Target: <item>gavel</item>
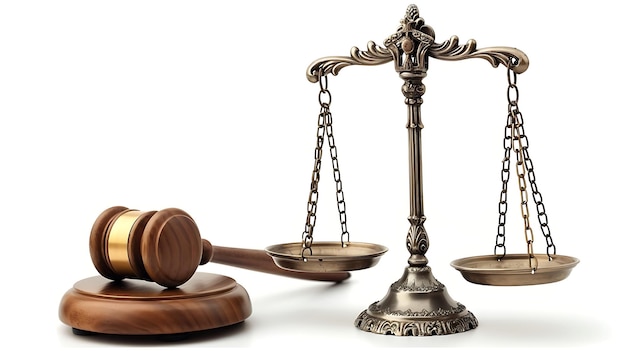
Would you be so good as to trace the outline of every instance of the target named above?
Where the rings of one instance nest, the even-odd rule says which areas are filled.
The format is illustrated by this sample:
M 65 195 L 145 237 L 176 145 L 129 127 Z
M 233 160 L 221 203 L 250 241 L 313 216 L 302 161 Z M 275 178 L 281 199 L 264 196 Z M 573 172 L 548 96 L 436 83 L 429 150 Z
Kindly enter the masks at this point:
M 213 246 L 208 240 L 202 239 L 196 223 L 189 214 L 179 208 L 168 208 L 158 211 L 139 211 L 120 206 L 105 209 L 97 218 L 92 227 L 89 243 L 91 259 L 98 272 L 106 278 L 116 281 L 128 278 L 152 281 L 167 288 L 174 288 L 183 284 L 192 277 L 199 265 L 213 262 L 261 272 L 308 280 L 339 282 L 351 277 L 349 272 L 299 272 L 286 270 L 276 266 L 272 259 L 265 251 L 259 250 Z

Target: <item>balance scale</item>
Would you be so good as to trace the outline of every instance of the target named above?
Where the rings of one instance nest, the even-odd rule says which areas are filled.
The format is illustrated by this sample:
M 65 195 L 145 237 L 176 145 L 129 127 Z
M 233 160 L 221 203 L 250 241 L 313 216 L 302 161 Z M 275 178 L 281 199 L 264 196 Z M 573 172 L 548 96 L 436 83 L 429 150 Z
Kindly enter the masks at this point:
M 116 206 L 103 212 L 92 228 L 90 250 L 93 262 L 101 275 L 79 281 L 64 295 L 59 310 L 60 319 L 79 335 L 97 333 L 110 334 L 171 336 L 224 327 L 244 321 L 251 313 L 250 300 L 245 289 L 230 277 L 207 273 L 194 273 L 197 266 L 211 261 L 289 277 L 339 283 L 349 277 L 349 272 L 373 267 L 388 250 L 384 245 L 351 241 L 346 222 L 345 200 L 330 112 L 331 96 L 328 86 L 329 76 L 338 74 L 342 68 L 355 65 L 372 66 L 392 62 L 403 83 L 402 91 L 407 109 L 410 208 L 408 219 L 410 226 L 405 238 L 409 259 L 403 273 L 382 299 L 372 303 L 355 318 L 354 326 L 366 332 L 402 336 L 424 336 L 460 333 L 478 327 L 478 320 L 465 306 L 450 297 L 445 286 L 434 277 L 428 264 L 429 237 L 424 226 L 421 133 L 423 127 L 420 109 L 424 92 L 429 59 L 455 61 L 473 58 L 485 59 L 495 68 L 506 67 L 508 108 L 504 134 L 498 221 L 493 254 L 461 258 L 450 263 L 467 281 L 482 285 L 513 286 L 553 283 L 565 279 L 579 262 L 578 258 L 557 254 L 549 226 L 544 200 L 537 186 L 535 169 L 529 153 L 528 140 L 518 102 L 517 76 L 527 70 L 530 60 L 521 50 L 509 47 L 478 48 L 474 39 L 461 46 L 456 35 L 441 43 L 436 43 L 434 30 L 420 17 L 417 6 L 410 4 L 397 30 L 384 41 L 384 47 L 370 41 L 365 51 L 353 47 L 349 56 L 325 57 L 314 61 L 307 69 L 308 81 L 319 84 L 319 111 L 314 162 L 304 232 L 296 242 L 273 245 L 261 250 L 215 247 L 201 238 L 192 218 L 183 211 L 175 209 L 144 212 Z M 340 241 L 317 241 L 313 239 L 323 150 L 326 142 L 332 162 L 337 204 L 341 226 Z M 509 191 L 508 184 L 512 174 L 516 182 L 527 251 L 523 253 L 510 254 L 506 252 L 505 235 Z M 546 252 L 539 254 L 534 251 L 535 238 L 531 220 L 531 196 L 539 226 L 546 243 Z

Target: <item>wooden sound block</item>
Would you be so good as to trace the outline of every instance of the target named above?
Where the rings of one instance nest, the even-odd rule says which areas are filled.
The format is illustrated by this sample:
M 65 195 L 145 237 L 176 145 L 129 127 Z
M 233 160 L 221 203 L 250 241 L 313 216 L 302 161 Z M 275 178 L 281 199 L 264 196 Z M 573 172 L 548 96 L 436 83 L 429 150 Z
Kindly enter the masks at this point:
M 59 309 L 60 321 L 73 328 L 74 333 L 80 335 L 94 333 L 121 335 L 169 335 L 208 330 L 236 324 L 243 321 L 250 316 L 252 311 L 250 299 L 247 291 L 232 278 L 209 273 L 196 273 L 192 278 L 178 288 L 167 289 L 153 282 L 127 279 L 120 281 L 112 281 L 101 276 L 94 276 L 77 282 L 62 298 Z

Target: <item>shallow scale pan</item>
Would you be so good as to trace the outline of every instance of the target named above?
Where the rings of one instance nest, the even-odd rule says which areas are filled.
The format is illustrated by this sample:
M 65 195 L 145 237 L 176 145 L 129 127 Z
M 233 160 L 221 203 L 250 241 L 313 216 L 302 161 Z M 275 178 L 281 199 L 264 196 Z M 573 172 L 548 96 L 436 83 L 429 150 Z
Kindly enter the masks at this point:
M 276 265 L 287 270 L 313 272 L 326 272 L 349 271 L 365 269 L 375 266 L 380 259 L 380 257 L 389 250 L 384 246 L 367 243 L 352 242 L 348 243 L 346 247 L 342 247 L 341 242 L 314 242 L 311 246 L 312 255 L 305 254 L 306 261 L 302 259 L 302 242 L 293 242 L 295 243 L 280 244 L 267 247 L 266 251 L 273 259 Z
M 485 285 L 508 286 L 514 286 L 544 284 L 560 281 L 568 277 L 571 271 L 579 262 L 578 258 L 560 255 L 553 255 L 550 261 L 548 255 L 534 255 L 537 259 L 537 269 L 533 274 L 529 264 L 529 258 L 528 254 L 516 254 L 510 255 L 508 254 L 498 262 L 496 255 L 477 256 L 459 259 L 451 262 L 451 266 L 460 271 L 464 278 L 468 281 L 473 283 Z

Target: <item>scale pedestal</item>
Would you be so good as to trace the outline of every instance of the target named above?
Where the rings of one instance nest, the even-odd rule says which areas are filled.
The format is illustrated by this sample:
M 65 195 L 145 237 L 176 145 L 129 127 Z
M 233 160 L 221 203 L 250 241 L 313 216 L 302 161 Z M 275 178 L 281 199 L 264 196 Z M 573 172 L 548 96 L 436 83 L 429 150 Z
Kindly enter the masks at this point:
M 429 266 L 416 267 L 408 266 L 400 279 L 391 285 L 387 294 L 383 299 L 372 304 L 357 317 L 354 324 L 358 329 L 379 334 L 403 336 L 426 336 L 450 334 L 461 332 L 476 328 L 478 322 L 474 315 L 461 304 L 450 297 L 444 285 L 435 279 Z
M 188 333 L 208 330 L 236 324 L 241 322 L 251 315 L 252 309 L 250 299 L 246 290 L 230 277 L 208 273 L 196 273 L 193 277 L 180 287 L 173 289 L 167 289 L 152 282 L 137 280 L 112 281 L 101 276 L 95 276 L 78 281 L 62 298 L 59 309 L 59 317 L 62 322 L 72 327 L 75 334 L 82 335 L 92 334 L 176 336 L 183 336 Z

